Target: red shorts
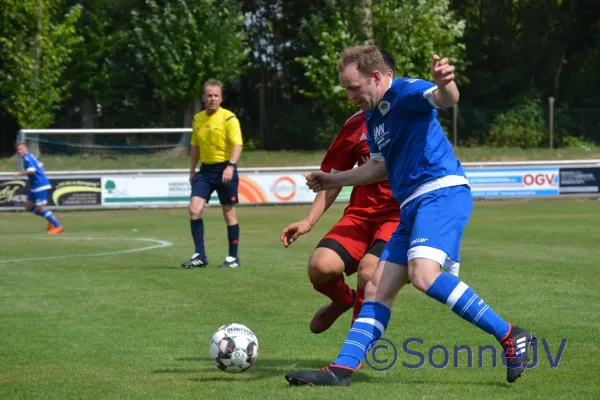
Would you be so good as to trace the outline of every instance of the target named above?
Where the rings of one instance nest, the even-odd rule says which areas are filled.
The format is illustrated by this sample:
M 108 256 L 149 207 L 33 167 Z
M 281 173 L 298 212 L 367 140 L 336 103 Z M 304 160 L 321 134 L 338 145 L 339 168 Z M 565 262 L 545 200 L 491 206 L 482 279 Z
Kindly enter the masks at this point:
M 349 214 L 342 217 L 323 238 L 322 240 L 331 239 L 339 243 L 348 254 L 352 260 L 345 260 L 345 271 L 348 276 L 356 272 L 361 259 L 366 255 L 378 239 L 387 243 L 399 223 L 399 211 L 397 214 L 389 213 L 380 217 L 372 218 L 367 218 Z M 375 254 L 378 258 L 381 254 Z M 345 257 L 340 254 L 343 260 Z M 328 246 L 320 246 L 323 247 L 332 247 Z

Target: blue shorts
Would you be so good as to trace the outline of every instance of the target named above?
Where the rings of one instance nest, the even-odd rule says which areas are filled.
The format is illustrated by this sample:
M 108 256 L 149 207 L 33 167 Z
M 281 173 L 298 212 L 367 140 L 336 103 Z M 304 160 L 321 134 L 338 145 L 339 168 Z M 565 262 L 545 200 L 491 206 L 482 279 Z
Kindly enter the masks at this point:
M 233 205 L 238 204 L 238 192 L 239 178 L 237 167 L 235 165 L 231 182 L 225 183 L 222 182 L 222 176 L 224 171 L 228 164 L 226 163 L 214 164 L 209 165 L 203 164 L 194 177 L 192 184 L 191 197 L 200 197 L 206 200 L 206 203 L 209 203 L 211 194 L 216 190 L 221 205 Z
M 457 276 L 460 265 L 460 245 L 464 230 L 469 220 L 473 207 L 473 198 L 469 187 L 464 185 L 438 189 L 424 194 L 414 199 L 401 208 L 400 223 L 388 242 L 382 254 L 380 259 L 400 264 L 407 264 L 412 258 L 426 258 L 437 262 L 449 272 Z
M 34 192 L 30 191 L 28 195 L 27 200 L 28 202 L 32 202 L 37 206 L 43 205 L 47 205 L 48 197 L 48 190 L 40 190 L 42 191 Z

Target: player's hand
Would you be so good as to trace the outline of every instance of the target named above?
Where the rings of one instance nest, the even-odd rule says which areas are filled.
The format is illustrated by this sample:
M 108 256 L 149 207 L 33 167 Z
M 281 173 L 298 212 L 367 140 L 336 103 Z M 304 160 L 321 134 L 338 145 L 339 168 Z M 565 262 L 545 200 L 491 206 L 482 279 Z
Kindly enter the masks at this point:
M 227 183 L 231 181 L 233 177 L 234 167 L 230 166 L 227 166 L 224 171 L 222 175 L 222 181 L 223 183 Z
M 194 171 L 192 172 L 190 172 L 189 179 L 189 181 L 190 185 L 191 185 L 196 174 L 196 172 Z
M 307 185 L 314 193 L 321 191 L 331 189 L 339 188 L 340 186 L 337 182 L 336 175 L 327 173 L 320 171 L 311 173 L 307 177 Z
M 296 222 L 289 225 L 281 231 L 280 239 L 286 248 L 290 245 L 300 236 L 309 232 L 312 227 L 310 223 L 305 220 L 301 220 L 303 221 Z
M 22 175 L 19 173 L 15 173 L 11 175 L 13 176 L 11 177 L 16 177 L 14 178 L 19 177 Z
M 447 58 L 440 59 L 439 55 L 434 55 L 432 59 L 431 69 L 431 73 L 433 80 L 439 88 L 444 87 L 450 83 L 454 80 L 454 75 L 455 67 L 450 65 Z

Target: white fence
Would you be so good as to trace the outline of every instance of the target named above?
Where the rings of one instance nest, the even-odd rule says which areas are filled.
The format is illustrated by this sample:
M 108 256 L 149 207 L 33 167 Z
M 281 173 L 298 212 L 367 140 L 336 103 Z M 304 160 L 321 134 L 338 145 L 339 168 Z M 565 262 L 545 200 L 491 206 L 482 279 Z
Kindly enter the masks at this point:
M 191 192 L 188 169 L 149 169 L 145 170 L 122 170 L 46 171 L 52 186 L 49 196 L 49 207 L 65 209 L 180 207 L 187 206 Z M 600 196 L 600 160 L 561 160 L 556 161 L 488 162 L 463 163 L 474 198 L 547 197 L 571 195 Z M 308 173 L 318 170 L 319 166 L 298 166 L 290 167 L 239 168 L 240 181 L 239 188 L 239 204 L 244 205 L 285 204 L 311 204 L 315 196 L 306 186 L 305 179 Z M 21 210 L 27 198 L 28 188 L 27 180 L 11 178 L 11 173 L 0 173 L 0 210 Z M 349 200 L 352 188 L 345 187 L 336 201 L 345 203 Z M 218 204 L 218 199 L 215 192 L 208 205 Z

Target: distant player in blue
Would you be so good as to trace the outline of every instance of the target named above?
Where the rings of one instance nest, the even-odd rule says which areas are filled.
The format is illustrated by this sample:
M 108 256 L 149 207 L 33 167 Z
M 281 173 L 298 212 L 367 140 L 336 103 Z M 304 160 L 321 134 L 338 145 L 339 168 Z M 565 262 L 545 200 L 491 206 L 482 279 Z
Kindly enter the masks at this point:
M 63 228 L 50 210 L 46 208 L 48 197 L 48 192 L 51 188 L 50 183 L 46 176 L 41 163 L 37 159 L 34 155 L 29 152 L 27 145 L 23 142 L 17 142 L 16 148 L 19 155 L 23 160 L 24 171 L 17 173 L 12 176 L 16 177 L 27 176 L 30 184 L 30 189 L 25 207 L 25 209 L 48 220 L 47 231 L 48 234 L 58 234 L 63 232 Z
M 496 338 L 503 348 L 507 363 L 507 380 L 512 383 L 520 376 L 528 360 L 532 332 L 510 324 L 493 311 L 473 290 L 458 278 L 460 241 L 473 209 L 473 200 L 463 168 L 437 119 L 437 108 L 448 108 L 458 101 L 459 93 L 454 80 L 454 69 L 446 60 L 433 56 L 431 71 L 434 83 L 416 79 L 392 79 L 377 48 L 372 46 L 359 46 L 345 50 L 338 61 L 339 80 L 350 99 L 366 112 L 371 161 L 357 168 L 334 174 L 316 172 L 307 177 L 307 184 L 314 191 L 373 183 L 388 177 L 392 191 L 401 208 L 400 223 L 385 247 L 376 270 L 365 289 L 365 302 L 346 339 L 336 360 L 326 367 L 318 370 L 288 372 L 284 377 L 292 385 L 349 386 L 351 375 L 373 343 L 382 337 L 390 319 L 392 303 L 400 289 L 408 282 L 428 296 L 448 306 L 453 312 Z

